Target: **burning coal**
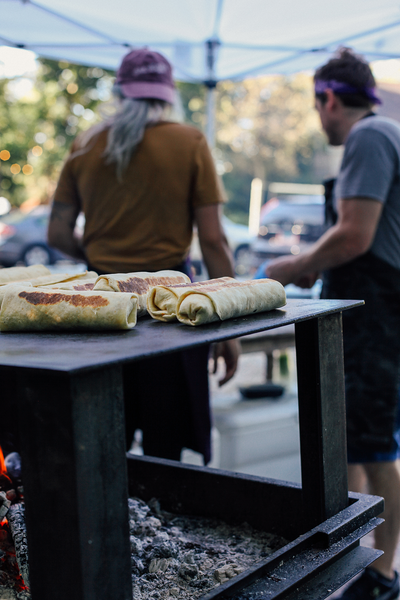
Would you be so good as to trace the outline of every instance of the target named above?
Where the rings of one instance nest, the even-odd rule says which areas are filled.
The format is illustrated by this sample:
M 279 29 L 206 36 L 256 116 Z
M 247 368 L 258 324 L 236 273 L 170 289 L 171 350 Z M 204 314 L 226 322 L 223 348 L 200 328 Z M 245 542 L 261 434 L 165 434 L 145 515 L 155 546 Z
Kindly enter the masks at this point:
M 18 453 L 13 453 L 4 458 L 3 453 L 0 446 L 0 600 L 29 600 L 31 596 L 29 592 L 29 573 L 27 543 L 24 514 L 23 491 L 20 478 L 21 470 L 21 462 Z

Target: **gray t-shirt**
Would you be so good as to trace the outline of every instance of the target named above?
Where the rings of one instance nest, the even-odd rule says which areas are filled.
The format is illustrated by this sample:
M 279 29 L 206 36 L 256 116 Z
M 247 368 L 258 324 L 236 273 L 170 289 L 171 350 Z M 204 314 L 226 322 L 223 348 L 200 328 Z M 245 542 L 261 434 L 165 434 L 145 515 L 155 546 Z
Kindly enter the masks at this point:
M 371 247 L 372 253 L 400 270 L 400 125 L 394 120 L 378 116 L 370 116 L 359 121 L 354 125 L 346 141 L 342 165 L 335 186 L 334 193 L 335 205 L 340 197 L 344 199 L 358 197 L 369 198 L 382 202 L 384 206 L 373 243 Z

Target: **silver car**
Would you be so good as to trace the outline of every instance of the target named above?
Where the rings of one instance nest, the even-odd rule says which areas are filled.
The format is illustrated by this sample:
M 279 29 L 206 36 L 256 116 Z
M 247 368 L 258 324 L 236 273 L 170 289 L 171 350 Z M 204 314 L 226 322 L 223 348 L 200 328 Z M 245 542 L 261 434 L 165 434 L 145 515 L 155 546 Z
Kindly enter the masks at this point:
M 27 213 L 19 210 L 14 210 L 4 216 L 0 217 L 0 265 L 7 267 L 20 263 L 24 264 L 28 266 L 36 264 L 51 265 L 60 260 L 72 260 L 59 251 L 49 246 L 47 242 L 47 229 L 51 207 L 46 205 L 39 206 Z

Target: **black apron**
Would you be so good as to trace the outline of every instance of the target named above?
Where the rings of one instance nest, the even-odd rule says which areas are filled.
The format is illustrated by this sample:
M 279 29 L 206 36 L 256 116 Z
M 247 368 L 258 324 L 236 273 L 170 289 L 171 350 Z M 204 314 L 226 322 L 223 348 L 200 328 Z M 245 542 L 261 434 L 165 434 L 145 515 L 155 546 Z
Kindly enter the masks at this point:
M 390 452 L 393 448 L 393 434 L 396 428 L 400 366 L 400 271 L 369 251 L 356 259 L 324 273 L 321 297 L 328 299 L 361 299 L 365 301 L 365 306 L 343 311 L 343 327 L 348 446 L 355 449 L 376 452 Z M 337 217 L 333 202 L 333 193 L 334 181 L 330 179 L 326 184 L 326 219 L 329 227 L 336 223 Z

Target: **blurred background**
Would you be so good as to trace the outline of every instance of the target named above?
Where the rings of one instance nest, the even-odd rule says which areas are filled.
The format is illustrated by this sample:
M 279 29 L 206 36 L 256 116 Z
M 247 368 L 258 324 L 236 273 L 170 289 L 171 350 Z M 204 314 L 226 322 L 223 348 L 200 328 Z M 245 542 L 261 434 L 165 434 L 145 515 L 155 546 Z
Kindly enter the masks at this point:
M 89 10 L 93 0 L 31 3 L 8 3 L 2 0 L 2 19 L 0 23 L 0 52 L 0 267 L 43 263 L 58 271 L 83 271 L 87 265 L 75 263 L 47 245 L 46 234 L 52 197 L 64 159 L 75 136 L 115 110 L 110 94 L 115 74 L 111 68 L 128 49 L 121 41 L 158 39 L 159 49 L 178 62 L 176 76 L 186 122 L 205 132 L 212 148 L 215 164 L 226 189 L 223 224 L 234 257 L 237 278 L 250 278 L 258 274 L 261 265 L 275 256 L 300 253 L 324 232 L 324 203 L 322 182 L 337 175 L 343 149 L 328 147 L 315 110 L 312 80 L 314 66 L 323 64 L 340 43 L 355 44 L 357 51 L 367 51 L 383 102 L 378 112 L 400 121 L 400 64 L 398 46 L 398 6 L 386 1 L 381 7 L 372 0 L 337 0 L 337 19 L 326 18 L 324 11 L 332 8 L 319 5 L 316 12 L 313 2 L 274 4 L 249 0 L 234 24 L 230 9 L 240 11 L 241 2 L 227 4 L 221 14 L 222 2 L 185 2 L 185 11 L 180 11 L 178 3 L 158 3 L 164 17 L 154 20 L 149 3 L 128 15 L 100 2 L 96 11 Z M 221 373 L 210 375 L 214 424 L 212 466 L 300 482 L 300 464 L 294 327 L 275 330 L 273 334 L 243 338 L 238 374 L 224 387 L 217 386 Z M 207 278 L 195 232 L 190 254 L 199 279 Z M 286 287 L 288 297 L 319 297 L 319 281 L 311 291 L 290 286 Z M 245 391 L 257 385 L 280 394 L 249 398 Z M 74 18 L 63 22 L 56 13 L 57 6 L 72 12 Z M 107 37 L 99 43 L 93 28 L 102 28 L 105 22 Z M 186 450 L 182 460 L 197 463 L 201 457 Z M 205 5 L 218 8 L 206 18 L 199 16 Z M 26 41 L 28 48 L 39 44 L 37 52 L 16 48 Z M 121 22 L 121 15 L 135 19 L 134 27 Z M 85 25 L 68 38 L 80 17 Z M 216 53 L 221 68 L 214 69 L 212 52 Z M 54 42 L 51 50 L 43 44 L 41 36 Z M 82 215 L 77 222 L 78 233 L 83 231 L 84 221 Z M 91 59 L 73 61 L 83 51 Z M 134 451 L 140 452 L 140 431 Z M 182 42 L 182 37 L 192 38 L 192 45 Z M 80 42 L 86 34 L 90 37 L 86 45 Z M 65 27 L 59 37 L 57 28 Z M 120 40 L 114 44 L 112 33 Z M 289 68 L 284 60 L 293 60 Z M 55 34 L 49 21 L 54 20 Z
M 213 153 L 217 170 L 223 180 L 228 199 L 224 207 L 224 227 L 235 258 L 237 277 L 251 277 L 263 261 L 282 254 L 299 253 L 323 233 L 323 180 L 334 175 L 340 164 L 342 149 L 328 147 L 313 106 L 312 71 L 292 75 L 270 75 L 236 81 L 219 81 L 215 94 L 215 145 Z M 78 132 L 86 129 L 114 110 L 111 94 L 114 73 L 105 69 L 40 58 L 31 52 L 0 46 L 0 266 L 40 263 L 54 265 L 69 259 L 47 245 L 46 230 L 50 204 L 59 173 L 71 142 Z M 400 62 L 395 59 L 373 63 L 383 102 L 380 113 L 400 120 Z M 201 84 L 178 82 L 186 123 L 205 130 L 207 120 L 206 87 Z M 199 278 L 205 275 L 197 239 L 195 234 L 191 253 Z

